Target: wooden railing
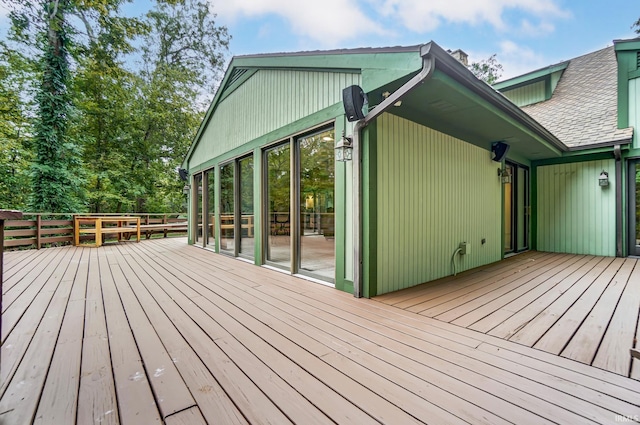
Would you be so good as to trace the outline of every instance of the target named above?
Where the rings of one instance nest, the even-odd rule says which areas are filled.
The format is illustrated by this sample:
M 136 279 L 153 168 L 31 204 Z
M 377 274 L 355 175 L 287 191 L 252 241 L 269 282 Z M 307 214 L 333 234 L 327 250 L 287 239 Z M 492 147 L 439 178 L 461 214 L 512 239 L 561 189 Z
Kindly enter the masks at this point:
M 73 244 L 74 234 L 74 222 L 73 217 L 79 214 L 23 213 L 23 220 L 5 220 L 5 228 L 3 246 L 7 248 L 29 247 L 39 249 L 43 247 Z M 175 213 L 138 213 L 124 214 L 120 213 L 110 214 L 100 213 L 102 214 L 82 214 L 82 216 L 123 216 L 140 217 L 141 227 L 145 230 L 141 231 L 148 239 L 154 234 L 162 233 L 165 238 L 170 234 L 186 234 L 186 215 Z M 172 223 L 185 223 L 185 227 L 174 227 L 162 228 L 161 224 L 169 224 Z M 93 239 L 93 235 L 83 235 L 81 240 Z

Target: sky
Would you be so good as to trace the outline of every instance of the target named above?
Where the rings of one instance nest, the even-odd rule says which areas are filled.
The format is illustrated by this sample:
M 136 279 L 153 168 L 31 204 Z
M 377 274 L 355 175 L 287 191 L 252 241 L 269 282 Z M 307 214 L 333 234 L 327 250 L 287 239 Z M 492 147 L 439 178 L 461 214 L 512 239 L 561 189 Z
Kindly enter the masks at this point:
M 634 0 L 328 0 L 211 0 L 213 12 L 217 14 L 217 23 L 227 26 L 231 36 L 230 55 L 318 50 L 342 48 L 408 46 L 434 41 L 445 49 L 461 49 L 468 53 L 470 61 L 480 61 L 494 54 L 503 66 L 503 80 L 612 45 L 613 39 L 628 39 L 637 36 L 630 27 L 640 16 L 640 2 Z
M 227 27 L 232 37 L 227 58 L 237 55 L 365 47 L 409 46 L 434 41 L 445 49 L 461 49 L 468 53 L 470 61 L 480 61 L 494 54 L 503 67 L 503 80 L 612 45 L 613 39 L 628 39 L 637 36 L 630 27 L 640 16 L 640 2 L 634 0 L 209 0 L 212 11 L 217 14 L 216 22 Z M 136 0 L 122 9 L 129 16 L 143 13 L 151 7 L 147 0 Z M 5 31 L 8 23 L 4 6 L 0 2 L 0 38 Z

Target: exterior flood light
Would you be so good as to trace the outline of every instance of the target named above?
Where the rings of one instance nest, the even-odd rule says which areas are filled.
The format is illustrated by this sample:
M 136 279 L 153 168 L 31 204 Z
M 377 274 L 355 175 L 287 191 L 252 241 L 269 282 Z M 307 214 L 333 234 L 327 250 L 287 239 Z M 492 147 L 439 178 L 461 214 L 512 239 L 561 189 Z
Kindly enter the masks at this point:
M 607 172 L 603 170 L 600 174 L 598 180 L 599 182 L 599 186 L 604 187 L 609 186 L 609 177 Z
M 353 150 L 352 139 L 347 137 L 343 134 L 341 138 L 336 145 L 335 150 L 335 157 L 337 161 L 344 162 L 353 160 L 352 159 Z

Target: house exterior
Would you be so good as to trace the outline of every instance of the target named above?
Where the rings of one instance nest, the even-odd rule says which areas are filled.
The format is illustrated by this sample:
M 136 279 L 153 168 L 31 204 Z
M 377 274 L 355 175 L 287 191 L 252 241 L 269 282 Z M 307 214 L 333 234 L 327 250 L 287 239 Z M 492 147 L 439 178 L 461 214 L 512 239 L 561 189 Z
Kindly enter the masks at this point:
M 637 107 L 640 40 L 616 41 L 615 46 L 499 83 L 493 88 L 475 78 L 465 66 L 433 42 L 420 46 L 257 55 L 234 57 L 183 163 L 189 179 L 189 242 L 212 251 L 324 283 L 359 296 L 369 297 L 402 289 L 500 260 L 506 255 L 528 249 L 613 256 L 639 255 L 636 228 L 636 171 L 640 169 L 640 147 L 633 129 L 640 113 Z M 348 121 L 341 92 L 349 86 L 358 86 L 367 96 L 363 120 Z M 353 147 L 353 161 L 335 161 L 334 148 L 344 135 Z M 601 175 L 608 178 L 606 187 L 600 184 Z M 509 147 L 502 158 L 501 147 Z

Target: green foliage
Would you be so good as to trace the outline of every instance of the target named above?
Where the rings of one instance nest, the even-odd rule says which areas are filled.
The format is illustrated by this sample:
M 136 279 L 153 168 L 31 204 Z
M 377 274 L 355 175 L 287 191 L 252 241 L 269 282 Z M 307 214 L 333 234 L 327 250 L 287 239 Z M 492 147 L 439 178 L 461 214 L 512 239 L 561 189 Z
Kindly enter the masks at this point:
M 30 192 L 28 169 L 33 156 L 27 144 L 29 137 L 30 124 L 29 111 L 33 106 L 24 101 L 21 96 L 27 89 L 29 80 L 34 72 L 32 64 L 17 52 L 9 48 L 4 42 L 0 42 L 0 209 L 24 209 Z
M 636 34 L 640 34 L 640 17 L 632 26 L 631 28 L 635 30 Z
M 81 165 L 79 148 L 67 135 L 71 105 L 67 87 L 70 78 L 67 47 L 68 42 L 66 16 L 67 3 L 59 2 L 52 2 L 44 5 L 46 14 L 47 24 L 41 63 L 42 78 L 36 96 L 38 107 L 33 139 L 35 156 L 31 169 L 31 181 L 32 189 L 29 201 L 30 210 L 34 212 L 83 212 L 81 184 Z
M 229 39 L 226 28 L 217 26 L 205 0 L 160 0 L 147 15 L 135 18 L 122 17 L 118 9 L 125 0 L 0 0 L 9 8 L 12 26 L 7 46 L 3 43 L 0 61 L 0 95 L 2 119 L 0 123 L 0 176 L 0 207 L 24 209 L 30 192 L 31 208 L 40 211 L 142 212 L 169 212 L 187 210 L 177 170 L 199 125 L 221 71 Z M 40 67 L 27 66 L 36 62 Z M 14 52 L 24 52 L 24 57 Z
M 494 83 L 502 76 L 503 66 L 497 61 L 496 54 L 492 54 L 488 59 L 482 60 L 478 62 L 474 62 L 469 65 L 469 68 L 476 77 L 490 85 Z

